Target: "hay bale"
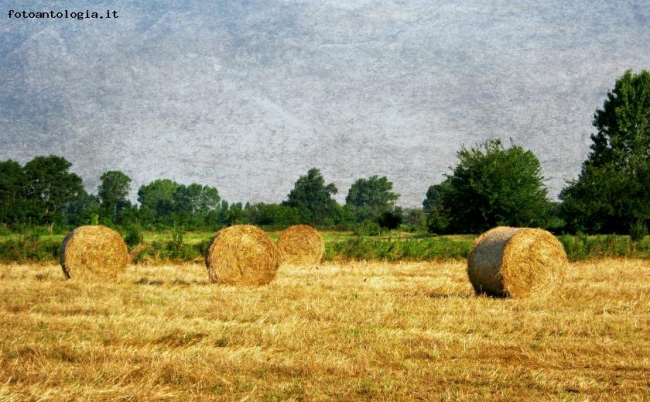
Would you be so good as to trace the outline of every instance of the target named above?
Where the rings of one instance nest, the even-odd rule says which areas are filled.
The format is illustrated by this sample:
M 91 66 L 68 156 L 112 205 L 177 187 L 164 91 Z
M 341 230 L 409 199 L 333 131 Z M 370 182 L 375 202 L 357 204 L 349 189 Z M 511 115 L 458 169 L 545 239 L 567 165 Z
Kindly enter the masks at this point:
M 119 274 L 124 272 L 129 258 L 127 247 L 119 233 L 107 227 L 100 225 L 80 226 L 67 235 L 61 247 L 60 260 L 65 276 L 69 279 L 90 280 L 113 279 Z
M 281 260 L 280 252 L 265 231 L 250 225 L 237 225 L 220 230 L 215 236 L 207 249 L 206 262 L 210 281 L 214 283 L 243 286 L 256 286 L 268 284 L 274 279 Z
M 294 225 L 284 230 L 278 239 L 277 244 L 279 249 L 282 254 L 283 261 L 295 265 L 319 265 L 325 250 L 323 239 L 319 232 L 312 227 L 307 225 Z
M 562 245 L 552 234 L 544 230 L 528 228 L 496 227 L 481 235 L 474 243 L 468 258 L 468 275 L 476 293 L 499 297 L 524 297 L 534 294 L 550 293 L 561 284 L 568 263 L 566 254 Z

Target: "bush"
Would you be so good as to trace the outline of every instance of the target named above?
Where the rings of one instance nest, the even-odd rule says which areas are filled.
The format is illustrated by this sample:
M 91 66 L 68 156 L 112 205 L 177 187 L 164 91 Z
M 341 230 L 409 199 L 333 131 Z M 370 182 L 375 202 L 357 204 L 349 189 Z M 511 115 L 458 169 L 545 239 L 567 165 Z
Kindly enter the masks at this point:
M 15 262 L 20 263 L 31 262 L 50 263 L 58 261 L 60 252 L 61 242 L 52 237 L 48 236 L 42 239 L 38 229 L 37 231 L 21 235 L 18 239 L 11 239 L 0 243 L 0 261 L 5 262 Z
M 378 217 L 377 222 L 379 226 L 386 229 L 391 230 L 398 228 L 402 222 L 404 218 L 403 212 L 401 208 L 396 208 L 392 211 L 388 211 L 384 212 Z
M 642 220 L 638 220 L 630 226 L 629 233 L 630 237 L 633 242 L 637 242 L 645 238 L 648 234 L 648 229 L 646 223 Z
M 472 245 L 472 240 L 454 240 L 447 238 L 437 237 L 417 238 L 369 238 L 359 237 L 346 241 L 338 242 L 331 245 L 326 244 L 326 251 L 325 255 L 328 260 L 336 258 L 358 260 L 385 260 L 389 261 L 406 260 L 425 260 L 458 259 L 466 258 Z
M 140 244 L 144 243 L 144 237 L 139 226 L 133 225 L 126 228 L 126 232 L 124 235 L 124 240 L 127 245 L 131 249 Z
M 354 226 L 353 231 L 355 235 L 360 236 L 369 236 L 380 235 L 381 231 L 380 225 L 376 222 L 370 221 L 365 221 L 367 222 L 360 223 Z
M 175 230 L 172 234 L 172 240 L 156 240 L 148 244 L 142 243 L 137 252 L 133 257 L 133 263 L 163 263 L 173 261 L 173 262 L 192 261 L 203 258 L 206 254 L 210 239 L 207 239 L 197 243 L 189 244 L 184 241 L 184 233 L 180 230 Z
M 184 232 L 183 227 L 178 227 L 173 230 L 172 236 L 172 241 L 170 244 L 170 250 L 173 258 L 177 258 L 182 255 L 183 250 Z
M 629 236 L 616 235 L 601 235 L 587 236 L 583 234 L 579 234 L 575 236 L 567 235 L 558 236 L 558 239 L 563 245 L 570 261 L 575 261 L 596 258 L 617 258 L 621 257 L 636 258 L 648 258 L 647 254 L 642 253 L 643 247 L 634 248 Z
M 437 233 L 481 233 L 497 226 L 536 227 L 545 226 L 552 206 L 548 200 L 539 160 L 532 152 L 514 144 L 505 149 L 499 139 L 487 141 L 474 148 L 467 149 L 463 146 L 457 154 L 460 162 L 442 183 L 431 186 L 427 192 L 427 197 L 423 204 L 430 217 L 429 226 L 431 231 Z
M 2 224 L 4 225 L 0 225 L 0 236 L 8 236 L 12 234 L 11 230 L 8 228 L 6 224 Z

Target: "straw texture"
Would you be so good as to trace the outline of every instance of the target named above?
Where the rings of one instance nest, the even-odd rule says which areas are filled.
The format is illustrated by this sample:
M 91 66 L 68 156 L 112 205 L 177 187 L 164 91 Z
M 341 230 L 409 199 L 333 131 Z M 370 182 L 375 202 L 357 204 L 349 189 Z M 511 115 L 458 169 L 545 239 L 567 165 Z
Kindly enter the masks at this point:
M 535 294 L 551 293 L 562 283 L 567 264 L 567 256 L 561 243 L 550 233 L 541 229 L 502 227 L 497 227 L 483 234 L 476 240 L 468 257 L 468 276 L 477 294 L 483 294 L 499 297 L 525 297 Z

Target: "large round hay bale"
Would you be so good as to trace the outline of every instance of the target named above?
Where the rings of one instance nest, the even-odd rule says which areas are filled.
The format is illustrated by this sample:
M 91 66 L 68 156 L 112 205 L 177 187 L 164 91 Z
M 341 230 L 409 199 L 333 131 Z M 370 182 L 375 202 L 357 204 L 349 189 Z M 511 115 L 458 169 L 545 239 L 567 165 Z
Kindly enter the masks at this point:
M 80 226 L 67 235 L 61 247 L 60 260 L 65 276 L 70 279 L 91 280 L 114 279 L 119 274 L 124 272 L 129 258 L 127 247 L 119 233 L 107 227 L 100 225 Z
M 468 258 L 468 275 L 476 293 L 499 297 L 524 297 L 534 294 L 551 293 L 563 280 L 567 264 L 567 256 L 561 243 L 550 233 L 542 229 L 503 227 L 496 227 L 481 235 L 474 243 Z
M 278 239 L 277 244 L 282 256 L 284 262 L 295 265 L 319 265 L 325 250 L 323 239 L 319 232 L 312 227 L 307 225 L 294 225 L 284 230 Z
M 268 284 L 274 279 L 281 260 L 279 251 L 266 232 L 254 226 L 248 225 L 236 225 L 221 230 L 215 235 L 208 248 L 206 258 L 206 264 L 211 282 L 220 284 L 244 286 L 256 286 Z

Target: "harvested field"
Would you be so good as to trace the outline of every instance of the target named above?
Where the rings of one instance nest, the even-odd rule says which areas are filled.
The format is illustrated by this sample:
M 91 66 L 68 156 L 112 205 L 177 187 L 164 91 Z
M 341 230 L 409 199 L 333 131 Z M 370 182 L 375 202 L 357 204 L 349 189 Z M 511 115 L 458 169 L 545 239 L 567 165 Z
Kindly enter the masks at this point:
M 203 265 L 131 266 L 113 283 L 66 281 L 59 265 L 0 265 L 0 400 L 106 400 L 312 400 L 574 400 L 578 401 L 645 400 L 650 399 L 650 262 L 635 260 L 602 260 L 569 264 L 563 287 L 552 299 L 496 299 L 476 296 L 467 278 L 465 261 L 452 262 L 323 264 L 316 270 L 312 267 L 279 268 L 276 279 L 265 287 L 226 287 L 210 284 Z

